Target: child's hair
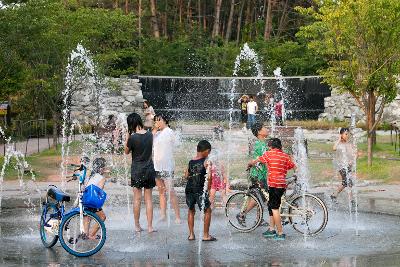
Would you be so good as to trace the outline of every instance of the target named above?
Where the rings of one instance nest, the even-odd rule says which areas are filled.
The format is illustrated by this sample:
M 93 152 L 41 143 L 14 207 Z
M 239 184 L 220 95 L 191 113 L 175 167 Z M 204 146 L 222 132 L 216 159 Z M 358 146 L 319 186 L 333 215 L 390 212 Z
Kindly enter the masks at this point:
M 255 97 L 251 96 L 248 98 L 254 100 L 254 98 Z
M 100 173 L 100 170 L 106 166 L 106 160 L 104 158 L 100 157 L 101 158 L 97 158 L 93 161 L 92 166 L 91 176 L 97 173 Z
M 144 104 L 148 105 L 146 106 L 149 107 L 151 106 L 148 100 L 144 100 L 143 103 Z
M 282 147 L 282 144 L 280 139 L 278 138 L 271 138 L 268 142 L 268 146 L 274 149 L 280 149 L 281 151 Z
M 256 137 L 258 136 L 258 132 L 263 128 L 263 124 L 262 124 L 258 122 L 257 122 L 252 126 L 251 130 L 254 136 Z
M 163 120 L 166 124 L 167 125 L 169 126 L 169 118 L 164 114 L 157 114 L 154 116 L 154 120 L 155 122 L 158 118 L 159 119 Z
M 132 114 L 128 115 L 127 120 L 128 130 L 129 134 L 136 132 L 136 129 L 139 125 L 139 127 L 143 128 L 143 123 L 141 118 L 139 114 L 135 113 L 130 113 Z
M 206 140 L 202 140 L 198 143 L 197 148 L 197 152 L 203 152 L 207 150 L 211 150 L 211 144 Z
M 349 132 L 349 128 L 341 128 L 340 130 L 340 134 L 342 134 L 346 132 Z
M 113 119 L 114 117 L 113 113 L 112 115 L 111 113 L 108 117 L 109 120 Z

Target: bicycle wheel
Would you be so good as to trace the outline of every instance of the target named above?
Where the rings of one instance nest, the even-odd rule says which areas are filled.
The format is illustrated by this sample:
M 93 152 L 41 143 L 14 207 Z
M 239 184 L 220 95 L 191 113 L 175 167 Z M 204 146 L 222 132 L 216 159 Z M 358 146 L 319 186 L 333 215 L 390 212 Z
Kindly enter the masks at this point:
M 327 225 L 328 219 L 328 212 L 326 206 L 322 200 L 315 196 L 310 194 L 305 194 L 297 197 L 290 203 L 289 210 L 289 220 L 295 230 L 303 234 L 310 236 L 316 235 L 323 231 Z
M 59 231 L 60 215 L 59 209 L 56 204 L 52 203 L 44 203 L 39 226 L 41 240 L 43 244 L 46 248 L 50 248 L 57 244 Z
M 97 215 L 93 213 L 88 211 L 84 211 L 84 215 L 83 219 L 85 232 L 81 233 L 80 220 L 80 214 L 78 210 L 67 215 L 62 221 L 60 227 L 60 242 L 63 248 L 69 253 L 75 256 L 80 257 L 85 257 L 90 256 L 98 252 L 103 246 L 105 242 L 106 238 L 106 230 L 105 226 L 103 222 Z M 96 233 L 93 232 L 97 229 Z
M 241 232 L 248 232 L 252 231 L 258 227 L 263 217 L 263 209 L 261 204 L 257 198 L 254 195 L 243 192 L 237 192 L 229 197 L 226 205 L 225 212 L 230 224 L 236 229 Z

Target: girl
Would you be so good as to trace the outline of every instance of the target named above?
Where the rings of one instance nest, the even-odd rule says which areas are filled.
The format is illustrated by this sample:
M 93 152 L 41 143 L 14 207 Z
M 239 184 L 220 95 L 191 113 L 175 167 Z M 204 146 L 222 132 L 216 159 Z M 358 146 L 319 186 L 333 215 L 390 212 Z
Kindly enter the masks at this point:
M 181 223 L 179 204 L 178 199 L 173 186 L 173 182 L 175 163 L 173 154 L 176 144 L 176 140 L 174 132 L 169 126 L 169 122 L 165 115 L 155 115 L 155 126 L 153 130 L 154 140 L 154 144 L 153 148 L 154 152 L 154 166 L 157 174 L 156 183 L 159 191 L 160 197 L 161 220 L 166 220 L 166 207 L 167 209 L 166 191 L 168 192 L 169 200 L 175 212 L 176 217 L 175 221 L 176 225 Z
M 86 188 L 90 185 L 94 185 L 100 188 L 100 189 L 104 189 L 106 178 L 103 176 L 106 172 L 105 168 L 106 164 L 106 160 L 103 158 L 96 158 L 93 162 L 92 166 L 92 170 L 88 180 L 85 185 Z M 96 224 L 94 225 L 90 232 L 89 231 L 90 223 L 90 219 L 86 216 L 84 219 L 85 233 L 89 233 L 88 238 L 91 239 L 99 239 L 101 236 L 96 235 L 100 225 Z M 91 208 L 85 207 L 85 209 L 90 211 L 96 213 L 102 221 L 106 221 L 106 216 L 102 208 L 98 209 Z
M 153 136 L 152 133 L 145 130 L 143 124 L 141 117 L 136 113 L 132 113 L 127 118 L 128 132 L 126 138 L 125 146 L 124 150 L 125 154 L 132 153 L 131 178 L 131 185 L 133 188 L 134 200 L 133 198 L 134 208 L 135 231 L 139 232 L 143 231 L 140 225 L 139 218 L 140 220 L 140 211 L 142 195 L 142 188 L 144 188 L 144 199 L 146 207 L 146 211 L 148 227 L 148 233 L 155 232 L 152 225 L 153 215 L 152 190 L 155 185 L 155 179 L 156 175 L 152 159 Z
M 227 193 L 229 189 L 228 179 L 226 175 L 224 166 L 221 161 L 217 160 L 214 160 L 211 165 L 211 185 L 210 196 L 211 208 L 214 209 L 216 192 L 220 191 L 221 193 L 222 200 L 223 206 L 225 206 L 227 199 Z
M 146 99 L 143 103 L 143 111 L 145 116 L 144 129 L 147 130 L 151 130 L 153 127 L 153 121 L 155 114 L 153 107 L 150 104 Z

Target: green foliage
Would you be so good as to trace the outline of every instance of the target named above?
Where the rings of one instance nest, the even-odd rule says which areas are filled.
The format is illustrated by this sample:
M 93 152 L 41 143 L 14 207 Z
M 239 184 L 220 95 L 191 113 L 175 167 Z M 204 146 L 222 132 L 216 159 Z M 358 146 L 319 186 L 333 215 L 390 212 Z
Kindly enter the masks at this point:
M 308 47 L 328 60 L 328 67 L 320 71 L 327 83 L 341 90 L 350 92 L 362 105 L 367 106 L 365 102 L 367 92 L 373 91 L 376 97 L 380 96 L 387 104 L 395 98 L 397 90 L 396 85 L 400 64 L 400 0 L 347 0 L 341 1 L 317 1 L 320 9 L 304 8 L 297 9 L 304 15 L 312 16 L 315 20 L 312 24 L 302 27 L 297 36 L 310 40 Z

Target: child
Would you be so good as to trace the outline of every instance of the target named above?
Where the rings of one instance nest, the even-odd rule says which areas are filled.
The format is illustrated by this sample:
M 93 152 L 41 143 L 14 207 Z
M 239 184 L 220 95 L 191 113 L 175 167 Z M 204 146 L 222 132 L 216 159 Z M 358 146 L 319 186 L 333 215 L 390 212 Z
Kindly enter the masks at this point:
M 286 190 L 287 185 L 285 179 L 288 170 L 295 168 L 295 164 L 291 160 L 290 156 L 282 151 L 282 145 L 280 139 L 276 138 L 272 138 L 268 144 L 270 150 L 266 151 L 262 156 L 250 162 L 249 167 L 254 165 L 258 162 L 260 162 L 267 165 L 268 171 L 268 178 L 269 198 L 268 207 L 270 218 L 270 222 L 269 229 L 263 233 L 263 237 L 274 237 L 275 240 L 285 240 L 286 236 L 283 233 L 282 225 L 279 210 L 281 203 L 281 199 Z
M 211 186 L 210 195 L 211 209 L 214 209 L 216 192 L 220 191 L 221 193 L 222 199 L 223 201 L 223 205 L 225 205 L 227 200 L 227 194 L 226 194 L 229 189 L 228 179 L 225 172 L 225 168 L 221 161 L 217 159 L 212 162 L 210 169 L 211 173 Z
M 253 146 L 253 159 L 256 159 L 264 154 L 268 149 L 266 142 L 266 137 L 268 136 L 268 132 L 267 128 L 260 123 L 256 123 L 251 129 L 254 136 L 258 137 Z M 267 188 L 267 184 L 266 180 L 267 176 L 267 170 L 265 164 L 261 164 L 256 168 L 252 168 L 250 174 L 253 177 L 257 178 L 262 188 Z M 236 217 L 238 221 L 241 225 L 245 226 L 246 214 L 255 207 L 257 203 L 251 198 L 247 205 L 246 210 L 237 214 Z
M 105 184 L 106 179 L 103 175 L 107 171 L 105 170 L 106 160 L 103 158 L 96 158 L 93 162 L 92 166 L 92 170 L 88 180 L 85 185 L 86 188 L 90 185 L 94 185 L 100 188 L 101 189 L 103 189 Z M 86 237 L 89 239 L 99 239 L 100 237 L 96 234 L 99 229 L 99 225 L 95 224 L 89 233 L 90 221 L 90 219 L 86 216 L 84 219 L 85 228 L 85 232 L 90 234 Z M 102 221 L 106 221 L 106 216 L 102 208 L 98 209 L 90 208 L 85 207 L 85 209 L 97 214 Z
M 208 196 L 208 192 L 211 187 L 211 175 L 208 175 L 207 179 L 208 187 L 204 193 L 204 185 L 206 181 L 207 169 L 209 165 L 206 160 L 211 150 L 211 144 L 205 140 L 201 140 L 197 146 L 197 154 L 195 158 L 189 161 L 188 168 L 186 171 L 185 175 L 187 182 L 185 190 L 186 200 L 189 209 L 188 212 L 188 221 L 189 233 L 188 240 L 195 240 L 194 228 L 195 206 L 197 204 L 199 208 L 204 210 L 204 222 L 203 241 L 216 241 L 217 239 L 209 234 L 209 230 L 211 219 L 211 213 L 210 202 Z M 205 197 L 203 200 L 203 194 Z
M 248 129 L 251 129 L 255 123 L 256 121 L 256 114 L 258 110 L 258 106 L 256 102 L 254 101 L 254 97 L 252 96 L 250 96 L 249 101 L 247 104 L 247 112 L 248 118 L 247 122 L 248 126 Z
M 340 128 L 340 134 L 339 138 L 333 147 L 333 150 L 336 151 L 336 167 L 341 177 L 341 184 L 338 188 L 336 192 L 334 192 L 331 196 L 332 201 L 336 203 L 338 194 L 346 187 L 352 188 L 353 184 L 353 180 L 351 176 L 352 170 L 354 163 L 354 149 L 353 145 L 349 141 L 349 128 Z M 352 206 L 355 207 L 355 201 L 352 197 L 352 193 L 350 189 L 349 197 L 350 196 Z

